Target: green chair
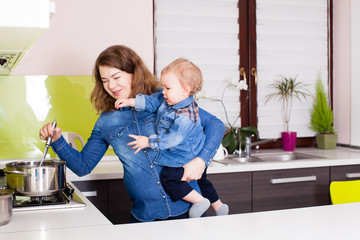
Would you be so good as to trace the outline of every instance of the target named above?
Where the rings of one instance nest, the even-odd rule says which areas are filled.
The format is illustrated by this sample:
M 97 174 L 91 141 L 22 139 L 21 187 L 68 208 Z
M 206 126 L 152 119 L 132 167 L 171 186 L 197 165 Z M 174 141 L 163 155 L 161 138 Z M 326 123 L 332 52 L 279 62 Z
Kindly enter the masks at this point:
M 330 187 L 330 195 L 332 203 L 333 204 L 339 204 L 356 202 L 360 202 L 360 180 L 353 180 L 351 181 L 335 181 L 331 182 Z

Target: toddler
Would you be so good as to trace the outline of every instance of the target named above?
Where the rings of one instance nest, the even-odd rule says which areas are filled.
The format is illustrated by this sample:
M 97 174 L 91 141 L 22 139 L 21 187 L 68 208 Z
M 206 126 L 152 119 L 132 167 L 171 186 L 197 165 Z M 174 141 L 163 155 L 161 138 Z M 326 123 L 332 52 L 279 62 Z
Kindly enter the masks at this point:
M 154 163 L 164 166 L 161 176 L 161 182 L 164 189 L 169 195 L 173 201 L 182 199 L 193 204 L 189 211 L 189 218 L 201 217 L 211 205 L 215 211 L 216 215 L 227 215 L 229 210 L 228 206 L 221 202 L 211 182 L 206 179 L 206 169 L 198 183 L 203 195 L 194 190 L 187 182 L 181 180 L 184 172 L 183 165 L 195 158 L 204 145 L 205 137 L 199 116 L 199 108 L 193 97 L 197 92 L 201 90 L 203 83 L 202 73 L 198 67 L 190 61 L 180 57 L 162 70 L 160 80 L 163 87 L 163 95 L 164 99 L 146 95 L 137 95 L 136 98 L 122 99 L 118 99 L 115 103 L 116 108 L 131 106 L 140 111 L 144 110 L 157 113 L 155 134 L 148 137 L 142 136 L 128 135 L 135 139 L 127 145 L 133 145 L 132 149 L 136 149 L 135 153 L 139 152 L 141 149 L 149 147 L 161 151 L 162 158 L 158 158 Z

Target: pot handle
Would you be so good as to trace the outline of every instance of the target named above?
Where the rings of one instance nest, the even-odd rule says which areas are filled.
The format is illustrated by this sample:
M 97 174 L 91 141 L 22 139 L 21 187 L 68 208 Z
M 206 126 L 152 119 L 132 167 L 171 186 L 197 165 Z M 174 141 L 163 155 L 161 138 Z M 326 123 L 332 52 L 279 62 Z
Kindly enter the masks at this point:
M 26 175 L 26 173 L 21 171 L 11 170 L 11 171 L 4 169 L 4 173 L 11 173 L 15 174 Z

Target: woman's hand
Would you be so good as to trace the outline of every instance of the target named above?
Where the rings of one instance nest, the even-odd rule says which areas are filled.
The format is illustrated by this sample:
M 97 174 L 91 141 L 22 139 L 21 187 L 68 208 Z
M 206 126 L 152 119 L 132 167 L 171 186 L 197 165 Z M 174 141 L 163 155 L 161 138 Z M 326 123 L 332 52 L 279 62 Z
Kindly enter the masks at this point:
M 191 161 L 183 166 L 184 170 L 184 174 L 181 180 L 184 181 L 189 182 L 191 181 L 200 179 L 205 169 L 205 163 L 201 158 L 197 157 Z
M 40 139 L 45 140 L 47 140 L 49 136 L 53 135 L 52 141 L 50 142 L 54 142 L 58 140 L 61 136 L 61 128 L 57 127 L 55 128 L 53 132 L 52 131 L 52 122 L 50 122 L 46 124 L 40 129 L 39 135 Z
M 141 149 L 145 148 L 150 147 L 149 142 L 149 138 L 144 136 L 136 135 L 129 134 L 129 136 L 135 139 L 135 141 L 130 142 L 126 145 L 135 145 L 131 148 L 134 149 L 138 149 L 135 152 L 136 155 Z

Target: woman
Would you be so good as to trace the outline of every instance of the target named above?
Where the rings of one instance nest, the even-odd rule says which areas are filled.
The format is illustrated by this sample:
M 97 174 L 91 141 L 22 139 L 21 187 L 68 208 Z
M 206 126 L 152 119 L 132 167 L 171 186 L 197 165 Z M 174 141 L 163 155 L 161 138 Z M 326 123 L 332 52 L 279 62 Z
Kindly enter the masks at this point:
M 161 92 L 157 92 L 158 86 L 157 78 L 151 74 L 139 56 L 133 50 L 121 45 L 116 45 L 108 48 L 101 53 L 97 59 L 94 69 L 95 86 L 91 96 L 92 103 L 100 115 L 86 144 L 81 152 L 75 151 L 64 139 L 61 135 L 61 129 L 57 127 L 52 134 L 51 129 L 51 123 L 46 124 L 40 131 L 40 138 L 46 140 L 51 133 L 53 136 L 51 146 L 61 159 L 67 162 L 66 165 L 75 173 L 80 176 L 89 174 L 102 158 L 110 144 L 124 166 L 124 180 L 128 194 L 133 203 L 131 214 L 131 221 L 150 221 L 160 219 L 186 218 L 190 204 L 184 201 L 173 202 L 161 186 L 159 175 L 163 167 L 152 163 L 162 155 L 158 151 L 150 149 L 144 149 L 135 155 L 133 149 L 126 144 L 132 140 L 128 134 L 149 136 L 154 133 L 154 126 L 155 114 L 144 111 L 138 112 L 129 106 L 116 110 L 114 106 L 115 100 L 121 98 L 132 98 L 139 94 L 157 94 L 158 98 L 163 98 Z M 224 126 L 222 122 L 212 115 L 200 109 L 200 114 L 206 137 L 206 141 L 204 147 L 198 156 L 185 166 L 183 180 L 188 181 L 196 180 L 200 178 L 205 168 L 214 156 L 224 134 Z M 200 191 L 195 181 L 190 183 L 194 189 Z

